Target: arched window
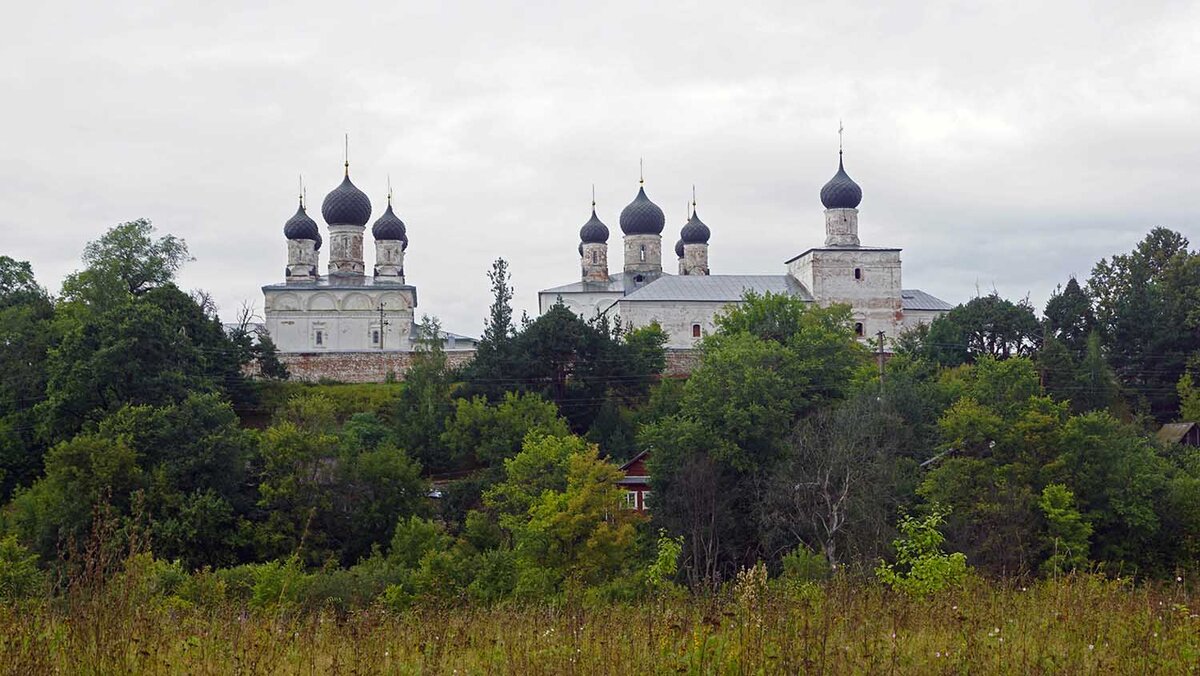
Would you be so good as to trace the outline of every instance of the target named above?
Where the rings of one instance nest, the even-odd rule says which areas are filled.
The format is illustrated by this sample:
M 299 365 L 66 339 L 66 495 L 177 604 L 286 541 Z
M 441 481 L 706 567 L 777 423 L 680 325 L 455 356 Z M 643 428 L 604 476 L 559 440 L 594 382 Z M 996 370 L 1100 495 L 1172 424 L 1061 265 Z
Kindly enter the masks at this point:
M 319 346 L 323 345 L 323 333 L 320 329 L 315 332 L 315 345 Z
M 855 332 L 856 336 L 860 337 L 864 336 L 864 325 L 860 322 L 855 322 Z
M 378 330 L 374 330 L 372 334 L 372 343 L 376 345 L 380 344 L 380 333 Z
M 862 279 L 862 272 L 861 268 L 855 268 L 854 271 L 854 277 L 857 281 Z
M 591 253 L 591 261 L 594 265 L 597 261 L 597 252 L 593 251 Z
M 692 324 L 692 334 L 693 338 L 701 338 L 701 324 Z
M 646 258 L 646 250 L 645 245 L 641 245 L 640 250 L 640 260 L 641 262 L 645 262 Z

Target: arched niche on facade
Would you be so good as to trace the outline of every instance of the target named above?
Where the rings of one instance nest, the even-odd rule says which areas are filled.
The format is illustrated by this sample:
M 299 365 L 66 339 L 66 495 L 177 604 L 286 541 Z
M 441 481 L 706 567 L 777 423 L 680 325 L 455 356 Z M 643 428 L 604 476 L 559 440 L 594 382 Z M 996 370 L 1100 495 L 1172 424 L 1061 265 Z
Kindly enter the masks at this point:
M 337 309 L 337 304 L 333 296 L 327 293 L 318 293 L 311 297 L 309 300 L 307 309 L 311 311 L 332 311 Z
M 364 293 L 351 293 L 344 297 L 342 304 L 342 309 L 347 311 L 354 310 L 370 310 L 374 309 L 371 299 Z
M 394 310 L 407 309 L 410 307 L 408 299 L 405 295 L 397 293 L 386 293 L 381 296 L 381 301 L 387 310 Z
M 277 296 L 273 299 L 272 308 L 275 311 L 298 311 L 302 309 L 301 303 L 299 297 L 291 293 L 284 293 Z

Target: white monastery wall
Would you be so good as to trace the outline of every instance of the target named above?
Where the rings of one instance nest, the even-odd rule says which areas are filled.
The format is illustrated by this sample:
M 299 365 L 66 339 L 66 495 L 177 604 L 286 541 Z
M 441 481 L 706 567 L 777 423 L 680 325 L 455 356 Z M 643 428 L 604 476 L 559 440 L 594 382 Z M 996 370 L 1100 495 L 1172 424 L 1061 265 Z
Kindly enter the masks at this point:
M 701 337 L 715 332 L 715 317 L 731 304 L 726 302 L 704 301 L 648 301 L 626 302 L 619 303 L 620 324 L 641 327 L 657 322 L 668 335 L 666 347 L 676 349 L 693 348 L 699 339 L 694 334 L 695 326 L 699 324 Z
M 395 290 L 293 289 L 264 289 L 264 311 L 267 329 L 280 352 L 305 352 L 379 350 L 408 350 L 413 321 L 413 296 L 411 290 Z M 382 301 L 385 307 L 384 318 L 386 323 L 382 332 L 383 348 L 375 340 L 380 321 L 379 306 Z

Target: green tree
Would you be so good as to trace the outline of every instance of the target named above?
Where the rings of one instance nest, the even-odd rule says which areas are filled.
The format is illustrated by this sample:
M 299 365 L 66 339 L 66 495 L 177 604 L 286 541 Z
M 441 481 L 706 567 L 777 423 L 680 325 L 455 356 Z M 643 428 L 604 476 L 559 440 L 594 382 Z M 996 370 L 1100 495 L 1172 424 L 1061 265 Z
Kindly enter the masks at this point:
M 1080 285 L 1073 275 L 1064 287 L 1059 287 L 1048 301 L 1044 312 L 1046 329 L 1051 337 L 1062 343 L 1074 359 L 1079 360 L 1085 352 L 1089 335 L 1096 330 L 1096 320 L 1090 295 Z
M 54 308 L 51 298 L 36 281 L 29 263 L 0 255 L 0 373 L 5 374 L 0 380 L 0 500 L 6 500 L 16 487 L 29 485 L 41 472 L 46 445 L 35 435 L 38 419 L 32 408 L 46 397 L 47 356 L 57 337 Z
M 893 544 L 896 554 L 896 564 L 890 564 L 881 561 L 875 573 L 880 580 L 894 589 L 915 595 L 922 595 L 937 592 L 959 583 L 965 579 L 969 571 L 964 554 L 960 553 L 945 554 L 942 550 L 944 539 L 939 530 L 945 513 L 935 508 L 929 515 L 920 518 L 904 515 L 898 525 L 901 535 Z
M 678 413 L 644 426 L 638 439 L 642 447 L 651 450 L 650 465 L 655 498 L 654 519 L 671 534 L 685 537 L 684 565 L 691 585 L 715 584 L 760 559 L 765 527 L 757 504 L 764 484 L 785 452 L 788 434 L 799 419 L 849 393 L 854 372 L 865 360 L 864 348 L 857 343 L 845 306 L 811 307 L 796 298 L 768 294 L 764 296 L 751 295 L 718 320 L 716 332 L 701 342 L 702 362 L 684 386 Z
M 1034 312 L 1027 299 L 1016 304 L 993 293 L 972 300 L 935 319 L 930 326 L 928 340 L 930 356 L 940 363 L 950 366 L 977 359 L 985 355 L 998 359 L 1032 355 L 1038 349 L 1042 333 Z
M 444 450 L 441 441 L 447 416 L 454 410 L 451 400 L 451 377 L 440 334 L 440 322 L 435 318 L 424 316 L 417 330 L 417 348 L 412 356 L 412 363 L 405 377 L 400 396 L 391 416 L 394 425 L 396 446 L 404 449 L 431 472 L 446 471 L 452 467 L 451 458 Z
M 138 466 L 136 452 L 122 439 L 110 439 L 98 434 L 83 434 L 56 445 L 46 454 L 45 475 L 27 490 L 19 491 L 6 509 L 4 516 L 5 531 L 17 534 L 20 541 L 46 561 L 56 560 L 61 547 L 65 549 L 85 543 L 91 526 L 94 511 L 102 505 L 109 505 L 120 514 L 128 514 L 134 492 L 145 487 L 145 475 Z
M 1174 387 L 1183 373 L 1188 359 L 1200 350 L 1200 284 L 1200 254 L 1188 250 L 1188 240 L 1180 234 L 1164 228 L 1155 228 L 1129 253 L 1100 260 L 1093 269 L 1087 288 L 1095 299 L 1096 317 L 1107 358 L 1131 403 L 1165 423 L 1178 413 L 1178 401 Z
M 85 248 L 83 258 L 86 268 L 67 277 L 63 285 L 63 297 L 69 301 L 79 301 L 101 308 L 109 308 L 122 304 L 124 297 L 141 295 L 152 289 L 172 283 L 183 264 L 191 260 L 186 242 L 169 234 L 155 239 L 155 229 L 149 220 L 139 219 L 114 226 L 99 239 L 89 243 Z
M 223 392 L 242 402 L 249 396 L 233 343 L 226 336 L 217 318 L 208 316 L 196 302 L 171 284 L 129 297 L 112 309 L 86 314 L 66 328 L 59 345 L 49 352 L 47 399 L 41 406 L 46 437 L 57 440 L 69 437 L 87 422 L 98 420 L 127 404 L 165 405 L 181 401 L 193 392 Z
M 1076 495 L 1081 513 L 1093 528 L 1093 552 L 1097 560 L 1152 567 L 1160 562 L 1153 559 L 1159 552 L 1153 545 L 1161 525 L 1162 499 L 1168 482 L 1169 470 L 1166 461 L 1157 454 L 1152 444 L 1135 429 L 1118 421 L 1106 412 L 1092 412 L 1072 418 L 1064 426 L 1060 439 L 1061 455 L 1048 469 L 1048 475 L 1054 481 L 1065 485 Z
M 1056 574 L 1069 572 L 1087 565 L 1089 550 L 1089 538 L 1092 532 L 1091 525 L 1085 521 L 1075 505 L 1075 498 L 1071 491 L 1061 484 L 1050 484 L 1043 489 L 1038 505 L 1046 522 L 1045 546 L 1050 556 L 1042 563 L 1042 572 L 1049 574 Z
M 468 466 L 495 465 L 517 454 L 524 439 L 531 433 L 553 436 L 564 436 L 570 433 L 566 424 L 558 415 L 556 407 L 535 394 L 507 392 L 499 403 L 492 405 L 482 396 L 458 400 L 454 413 L 447 421 L 442 443 L 452 457 Z
M 1180 420 L 1185 421 L 1200 422 L 1200 389 L 1194 383 L 1191 374 L 1185 372 L 1177 384 L 1177 391 L 1181 401 L 1180 412 Z

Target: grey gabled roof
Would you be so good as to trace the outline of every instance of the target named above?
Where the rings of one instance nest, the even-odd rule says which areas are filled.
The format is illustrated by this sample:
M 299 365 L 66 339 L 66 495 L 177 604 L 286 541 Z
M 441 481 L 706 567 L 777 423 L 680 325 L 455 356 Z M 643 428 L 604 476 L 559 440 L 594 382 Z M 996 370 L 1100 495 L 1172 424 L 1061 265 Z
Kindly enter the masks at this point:
M 789 275 L 702 275 L 692 276 L 678 275 L 662 277 L 627 295 L 621 302 L 659 301 L 734 302 L 741 300 L 747 290 L 761 294 L 770 293 L 794 295 L 811 302 L 811 295 L 805 287 Z
M 620 294 L 624 292 L 626 288 L 633 288 L 632 274 L 623 272 L 610 274 L 608 282 L 587 282 L 581 281 L 541 290 L 539 294 L 597 293 L 613 293 Z
M 915 289 L 906 289 L 901 291 L 902 297 L 902 308 L 905 310 L 915 310 L 948 311 L 955 307 L 949 303 L 923 291 Z
M 1157 440 L 1165 444 L 1173 444 L 1180 443 L 1197 423 L 1191 422 L 1184 422 L 1180 423 L 1170 423 L 1163 425 L 1156 435 Z

